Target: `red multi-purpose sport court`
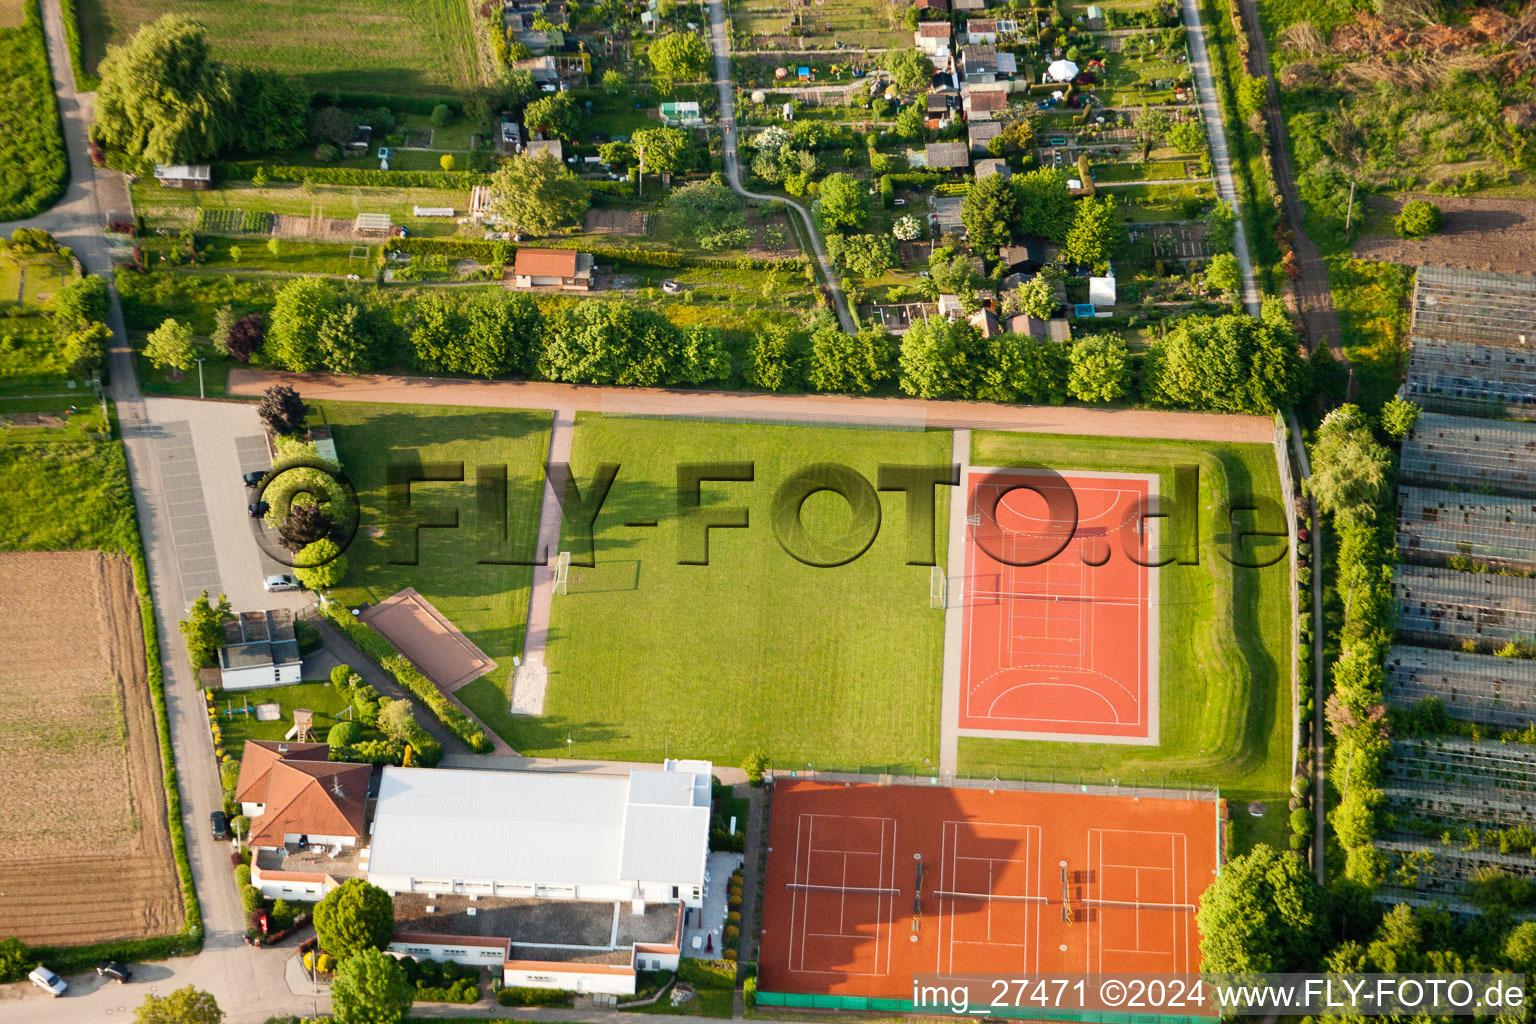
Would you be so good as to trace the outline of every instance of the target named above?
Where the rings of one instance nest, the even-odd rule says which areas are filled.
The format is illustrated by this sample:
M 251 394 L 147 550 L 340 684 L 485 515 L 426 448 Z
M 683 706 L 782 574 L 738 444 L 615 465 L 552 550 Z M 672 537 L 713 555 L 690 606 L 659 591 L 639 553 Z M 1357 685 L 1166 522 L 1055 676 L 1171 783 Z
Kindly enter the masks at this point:
M 957 588 L 964 618 L 958 727 L 962 733 L 1050 739 L 1153 743 L 1157 741 L 1157 607 L 1154 571 L 1143 565 L 1155 549 L 1156 519 L 1147 517 L 1156 475 L 1076 474 L 1060 476 L 1027 469 L 978 469 L 969 473 L 964 575 Z
M 795 781 L 775 783 L 764 901 L 759 990 L 765 992 L 909 998 L 913 974 L 1192 973 L 1199 971 L 1200 953 L 1194 910 L 1217 870 L 1219 802 L 912 786 L 882 786 Z

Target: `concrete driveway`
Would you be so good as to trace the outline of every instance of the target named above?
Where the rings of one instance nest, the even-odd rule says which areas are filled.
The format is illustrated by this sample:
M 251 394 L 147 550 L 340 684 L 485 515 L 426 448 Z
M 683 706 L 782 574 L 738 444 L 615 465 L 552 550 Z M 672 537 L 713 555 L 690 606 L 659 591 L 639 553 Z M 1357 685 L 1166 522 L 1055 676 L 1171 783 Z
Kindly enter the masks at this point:
M 154 470 L 159 476 L 159 498 L 168 527 L 185 608 L 204 587 L 214 596 L 221 591 L 227 595 L 236 611 L 287 608 L 296 610 L 313 600 L 303 592 L 268 593 L 261 587 L 264 576 L 293 571 L 263 553 L 251 535 L 248 505 L 254 492 L 248 491 L 240 480 L 245 471 L 269 468 L 260 423 L 254 404 L 174 398 L 145 398 L 143 404 L 155 453 Z

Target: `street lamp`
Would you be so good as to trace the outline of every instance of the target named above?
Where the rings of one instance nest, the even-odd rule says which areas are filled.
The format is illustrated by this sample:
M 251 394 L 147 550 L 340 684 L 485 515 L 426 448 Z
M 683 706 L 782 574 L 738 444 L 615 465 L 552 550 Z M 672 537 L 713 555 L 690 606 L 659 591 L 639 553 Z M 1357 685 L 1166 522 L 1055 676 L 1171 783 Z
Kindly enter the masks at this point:
M 205 399 L 204 382 L 203 365 L 205 357 L 196 357 L 195 360 L 198 366 L 199 382 L 199 395 L 200 399 Z

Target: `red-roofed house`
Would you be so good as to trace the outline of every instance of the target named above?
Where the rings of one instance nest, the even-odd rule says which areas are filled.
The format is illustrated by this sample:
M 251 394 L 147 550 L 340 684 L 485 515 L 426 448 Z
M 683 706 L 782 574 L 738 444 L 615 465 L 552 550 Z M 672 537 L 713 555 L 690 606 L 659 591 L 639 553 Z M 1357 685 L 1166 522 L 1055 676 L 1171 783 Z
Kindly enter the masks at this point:
M 241 813 L 254 819 L 264 813 L 269 773 L 273 765 L 280 760 L 328 761 L 328 744 L 278 741 L 247 741 L 243 750 L 234 798 L 241 803 Z
M 554 249 L 520 248 L 517 252 L 514 267 L 514 286 L 520 288 L 550 288 L 586 291 L 592 288 L 592 255 L 574 250 Z
M 947 22 L 925 22 L 920 24 L 914 34 L 914 45 L 922 50 L 932 58 L 949 52 L 952 38 L 952 26 Z
M 247 844 L 252 848 L 251 883 L 271 898 L 318 900 L 347 877 L 366 877 L 368 853 L 365 843 L 368 793 L 372 770 L 370 765 L 328 761 L 326 744 L 247 741 L 235 792 L 244 813 L 252 818 Z

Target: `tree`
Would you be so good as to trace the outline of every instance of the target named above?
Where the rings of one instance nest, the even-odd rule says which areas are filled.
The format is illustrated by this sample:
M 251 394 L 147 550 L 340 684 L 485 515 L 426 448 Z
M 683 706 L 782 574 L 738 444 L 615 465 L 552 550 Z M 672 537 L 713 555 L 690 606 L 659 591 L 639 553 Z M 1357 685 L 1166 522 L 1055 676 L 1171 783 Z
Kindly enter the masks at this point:
M 1312 474 L 1307 485 L 1322 512 L 1370 518 L 1387 493 L 1391 475 L 1391 456 L 1385 447 L 1376 442 L 1364 413 L 1357 405 L 1345 404 L 1331 411 L 1322 421 L 1311 449 Z
M 308 135 L 310 141 L 319 144 L 327 144 L 340 148 L 347 146 L 352 140 L 356 126 L 356 121 L 353 115 L 346 110 L 336 106 L 328 106 L 315 111 L 311 117 Z
M 375 949 L 365 949 L 342 963 L 335 974 L 331 989 L 333 1019 L 338 1024 L 399 1024 L 413 1003 L 414 990 L 397 958 Z
M 393 739 L 404 741 L 410 736 L 415 726 L 414 712 L 410 701 L 402 699 L 389 701 L 381 706 L 377 724 L 379 729 Z
M 223 645 L 223 623 L 232 616 L 232 607 L 226 596 L 221 593 L 217 602 L 210 602 L 207 591 L 203 590 L 190 606 L 188 619 L 180 621 L 179 628 L 185 639 L 190 661 L 194 669 L 208 668 L 217 665 L 217 653 Z
M 1068 262 L 1091 266 L 1095 273 L 1104 273 L 1119 244 L 1123 231 L 1114 201 L 1108 196 L 1096 198 L 1092 197 L 1077 202 L 1073 222 L 1061 251 L 1061 258 Z
M 1033 147 L 1036 134 L 1034 117 L 1027 114 L 1021 116 L 1013 116 L 1005 122 L 1001 132 L 988 144 L 990 153 L 995 142 L 998 150 L 991 155 L 997 156 L 1006 151 L 1030 151 Z
M 442 170 L 446 172 L 454 170 L 455 160 L 453 155 L 445 153 L 439 159 L 439 164 Z
M 1158 107 L 1148 106 L 1142 109 L 1135 122 L 1135 128 L 1142 141 L 1143 148 L 1148 149 L 1165 138 L 1173 123 L 1167 112 Z
M 0 939 L 0 984 L 8 983 L 21 980 L 37 962 L 26 944 L 16 937 Z
M 750 753 L 744 758 L 741 766 L 747 777 L 750 784 L 755 786 L 760 785 L 764 776 L 770 765 L 769 759 L 764 752 L 758 750 Z
M 1241 307 L 1242 279 L 1239 263 L 1236 256 L 1231 253 L 1216 253 L 1209 261 L 1205 270 L 1205 278 L 1207 286 L 1222 294 L 1236 308 Z
M 1202 120 L 1198 116 L 1176 122 L 1165 131 L 1165 138 L 1170 146 L 1182 153 L 1204 153 L 1206 145 L 1206 138 Z
M 829 256 L 833 261 L 850 271 L 868 277 L 879 277 L 896 264 L 896 252 L 890 236 L 882 235 L 834 235 L 827 236 L 827 248 Z
M 883 57 L 883 66 L 891 74 L 892 80 L 899 89 L 909 92 L 927 88 L 934 72 L 934 66 L 930 58 L 923 51 L 913 48 L 894 48 L 886 51 Z
M 394 925 L 392 900 L 388 893 L 357 878 L 349 878 L 323 898 L 314 911 L 313 920 L 321 948 L 343 962 L 366 949 L 383 949 L 390 941 Z
M 1511 930 L 1505 940 L 1503 948 L 1503 954 L 1511 970 L 1528 974 L 1536 973 L 1536 921 L 1522 921 Z
M 434 128 L 444 128 L 451 125 L 456 115 L 453 107 L 446 103 L 438 103 L 433 108 L 430 114 L 430 122 Z
M 83 378 L 100 377 L 105 360 L 107 346 L 112 337 L 112 330 L 104 322 L 92 322 L 65 335 L 59 342 L 60 353 L 67 365 L 72 376 Z
M 146 163 L 191 163 L 214 156 L 231 141 L 231 126 L 236 123 L 235 93 L 225 66 L 213 59 L 204 27 L 182 16 L 166 15 L 142 27 L 122 46 L 110 47 L 99 68 L 101 83 L 96 95 L 94 133 L 102 142 Z
M 169 318 L 147 336 L 144 348 L 144 356 L 155 368 L 166 368 L 177 371 L 186 371 L 193 365 L 195 350 L 191 327 Z
M 598 151 L 600 160 L 605 164 L 611 167 L 621 167 L 625 168 L 635 166 L 638 158 L 632 145 L 626 141 L 611 141 L 600 145 Z
M 646 53 L 653 70 L 652 78 L 659 92 L 669 95 L 675 82 L 696 79 L 704 73 L 709 59 L 708 49 L 701 36 L 693 33 L 674 32 L 660 37 L 653 42 Z
M 745 216 L 740 198 L 721 181 L 712 179 L 689 183 L 673 190 L 666 202 L 667 209 L 678 215 L 678 219 L 698 240 L 742 228 L 745 224 Z
M 1017 313 L 1041 319 L 1050 319 L 1054 313 L 1057 305 L 1056 294 L 1050 280 L 1038 274 L 1011 291 L 1005 300 L 1005 309 L 1010 309 Z
M 147 995 L 143 1003 L 135 1012 L 136 1024 L 221 1024 L 224 1016 L 213 995 L 190 986 L 186 986 L 165 996 Z
M 834 316 L 823 314 L 811 332 L 811 353 L 807 377 L 809 384 L 818 391 L 867 394 L 894 375 L 896 357 L 896 341 L 890 331 L 880 324 L 867 325 L 855 335 L 846 334 Z
M 337 529 L 333 516 L 318 503 L 301 504 L 293 503 L 278 530 L 279 542 L 290 552 L 300 552 L 314 542 L 326 538 L 336 539 Z
M 580 116 L 574 101 L 568 92 L 557 92 L 527 104 L 523 118 L 527 126 L 546 135 L 572 141 L 576 138 Z
M 336 543 L 328 538 L 322 538 L 308 545 L 298 552 L 295 558 L 295 576 L 306 589 L 317 591 L 335 586 L 345 577 L 349 562 Z
M 214 317 L 214 328 L 210 336 L 210 342 L 214 350 L 221 354 L 228 355 L 228 338 L 236 319 L 231 307 L 227 303 L 216 309 Z
M 588 188 L 549 152 L 533 156 L 522 154 L 503 164 L 492 177 L 491 196 L 493 212 L 515 233 L 527 235 L 545 235 L 561 225 L 579 220 L 589 205 Z
M 732 368 L 730 355 L 718 330 L 700 325 L 692 325 L 682 331 L 680 354 L 683 381 L 689 384 L 698 385 L 714 381 L 724 381 L 730 377 Z
M 1020 208 L 1018 194 L 1011 179 L 1001 173 L 981 179 L 971 186 L 962 200 L 961 217 L 972 250 L 988 257 L 995 257 L 999 248 L 1008 245 L 1012 240 L 1020 220 Z
M 333 372 L 353 375 L 368 372 L 374 366 L 376 354 L 380 348 L 382 317 L 366 306 L 348 301 L 326 312 L 322 318 L 315 336 L 315 344 L 320 363 Z
M 897 240 L 904 241 L 913 241 L 919 238 L 922 232 L 922 223 L 917 216 L 909 214 L 898 218 L 893 222 L 892 233 Z
M 1195 917 L 1202 937 L 1202 971 L 1214 973 L 1275 973 L 1300 970 L 1315 962 L 1318 952 L 1326 946 L 1327 934 L 1324 895 L 1302 859 L 1259 844 L 1248 853 L 1228 862 L 1203 895 Z
M 304 430 L 307 418 L 307 408 L 295 389 L 287 385 L 275 385 L 265 390 L 258 409 L 258 415 L 273 433 L 280 436 L 296 434 Z
M 545 342 L 538 369 L 547 379 L 569 383 L 616 384 L 627 386 L 653 386 L 683 383 L 688 369 L 681 354 L 682 338 L 678 329 L 659 313 L 618 302 L 587 302 L 562 313 L 545 333 Z
M 235 105 L 237 113 L 234 147 L 248 154 L 277 152 L 294 148 L 304 143 L 309 122 L 311 95 L 301 85 L 271 70 L 243 68 L 234 73 Z
M 1063 172 L 1053 168 L 1039 168 L 1015 179 L 1019 203 L 1019 220 L 1024 232 L 1037 235 L 1058 243 L 1064 242 L 1073 223 L 1074 203 Z
M 57 292 L 55 298 L 54 322 L 56 334 L 61 337 L 95 322 L 101 322 L 107 320 L 110 298 L 107 282 L 97 275 L 91 274 L 70 282 Z
M 1130 369 L 1127 349 L 1119 335 L 1099 335 L 1082 338 L 1073 346 L 1070 359 L 1071 366 L 1067 387 L 1072 397 L 1085 402 L 1113 402 L 1125 395 L 1129 386 Z
M 1394 220 L 1394 228 L 1400 236 L 1414 238 L 1423 237 L 1437 233 L 1443 223 L 1443 214 L 1439 206 L 1428 200 L 1421 200 L 1407 202 Z
M 682 161 L 688 146 L 688 136 L 681 130 L 669 125 L 637 130 L 633 136 L 633 145 L 642 171 L 655 174 L 670 173 L 681 169 Z
M 1173 322 L 1165 335 L 1153 341 L 1143 381 L 1143 397 L 1151 406 L 1180 406 L 1210 411 L 1266 414 L 1294 402 L 1300 390 L 1304 370 L 1297 355 L 1295 335 L 1288 322 L 1232 314 L 1219 317 L 1191 316 Z
M 900 388 L 906 394 L 929 399 L 974 397 L 987 348 L 985 341 L 974 327 L 964 320 L 950 321 L 943 318 L 933 318 L 913 324 L 902 338 L 900 357 Z
M 864 187 L 859 180 L 844 172 L 829 174 L 821 183 L 816 206 L 823 230 L 830 233 L 841 229 L 857 230 L 863 226 L 867 213 L 867 198 Z
M 1395 441 L 1401 441 L 1415 426 L 1422 411 L 1418 404 L 1395 396 L 1383 405 L 1380 415 L 1383 430 Z
M 626 84 L 624 76 L 616 70 L 610 69 L 604 72 L 601 81 L 602 87 L 605 93 L 610 96 L 618 96 L 624 89 Z
M 226 340 L 226 347 L 230 357 L 240 362 L 246 362 L 260 349 L 265 338 L 265 328 L 262 316 L 258 313 L 252 313 L 238 319 L 232 326 Z
M 914 142 L 919 141 L 924 137 L 925 127 L 925 108 L 920 104 L 914 103 L 902 109 L 898 114 L 895 120 L 895 132 L 903 141 Z
M 338 722 L 329 729 L 326 741 L 328 746 L 333 750 L 341 750 L 352 745 L 357 742 L 361 735 L 361 728 L 356 722 L 348 720 Z
M 267 331 L 267 353 L 278 365 L 289 370 L 303 372 L 317 369 L 326 358 L 320 340 L 320 332 L 330 314 L 339 308 L 340 297 L 335 287 L 327 280 L 311 277 L 291 281 L 278 292 Z
M 748 384 L 769 391 L 779 391 L 789 389 L 798 381 L 800 367 L 802 340 L 798 334 L 782 322 L 774 321 L 766 324 L 757 331 L 749 348 L 748 363 L 744 375 Z

